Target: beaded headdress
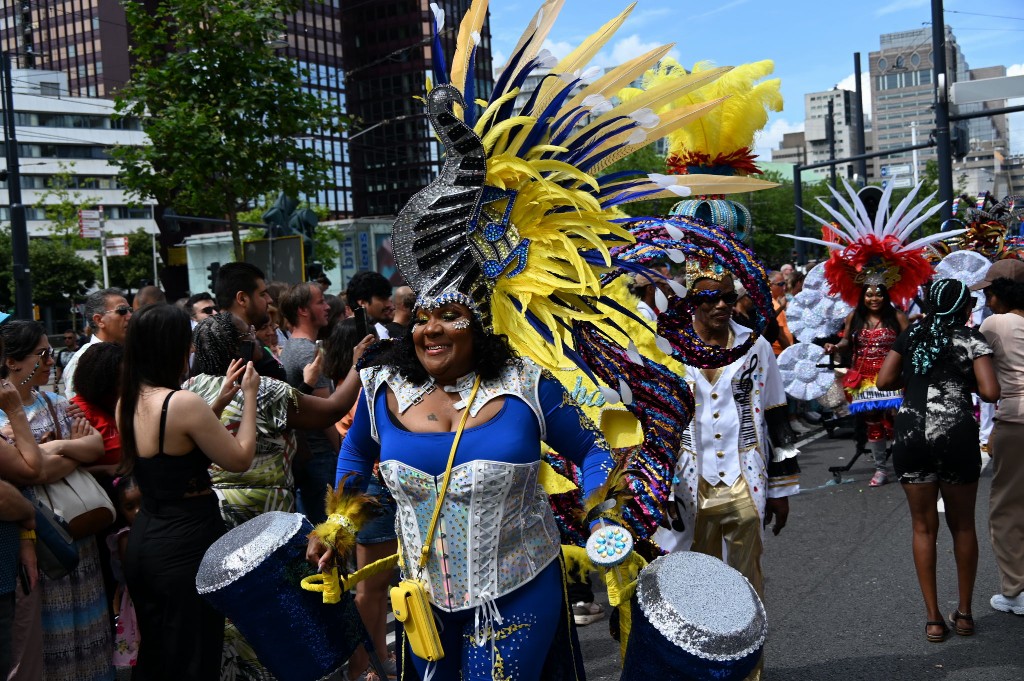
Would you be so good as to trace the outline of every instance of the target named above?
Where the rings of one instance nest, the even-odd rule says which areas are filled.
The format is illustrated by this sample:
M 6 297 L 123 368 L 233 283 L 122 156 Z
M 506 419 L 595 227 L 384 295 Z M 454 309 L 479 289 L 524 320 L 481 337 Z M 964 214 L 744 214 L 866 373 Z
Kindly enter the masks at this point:
M 697 281 L 701 279 L 709 279 L 720 282 L 728 275 L 730 274 L 721 263 L 710 257 L 702 255 L 689 257 L 686 261 L 685 270 L 686 284 L 688 288 L 692 288 Z
M 434 4 L 434 84 L 426 96 L 426 114 L 446 153 L 441 175 L 406 204 L 393 225 L 392 240 L 397 266 L 418 297 L 417 305 L 427 308 L 453 301 L 472 307 L 486 328 L 508 336 L 515 349 L 546 367 L 555 367 L 576 348 L 574 325 L 634 317 L 636 312 L 605 294 L 601 276 L 618 267 L 608 249 L 635 240 L 628 230 L 613 221 L 612 209 L 630 201 L 689 195 L 688 178 L 630 170 L 597 176 L 604 168 L 701 116 L 719 104 L 719 100 L 679 106 L 672 104 L 730 69 L 708 69 L 645 89 L 626 101 L 615 103 L 610 99 L 666 55 L 671 46 L 659 47 L 595 78 L 586 67 L 629 16 L 632 6 L 599 29 L 559 62 L 541 48 L 564 0 L 547 0 L 529 24 L 486 99 L 476 99 L 473 74 L 476 50 L 487 9 L 486 0 L 474 0 L 461 24 L 449 73 L 438 35 L 444 25 L 444 12 Z M 542 68 L 549 70 L 523 104 L 522 90 L 529 76 Z
M 942 226 L 946 229 L 961 227 L 966 230 L 964 234 L 949 245 L 953 248 L 974 251 L 993 261 L 1006 257 L 1020 257 L 1024 254 L 1020 240 L 1015 234 L 1024 216 L 1024 196 L 1008 196 L 997 202 L 988 192 L 982 192 L 973 204 L 963 201 L 967 196 L 954 199 L 951 209 L 954 217 Z M 959 213 L 960 206 L 964 205 L 964 215 L 960 218 Z
M 724 197 L 729 194 L 772 188 L 778 185 L 752 177 L 761 174 L 752 151 L 755 133 L 766 125 L 769 111 L 782 111 L 782 101 L 779 78 L 757 82 L 772 73 L 774 65 L 770 59 L 738 66 L 712 83 L 686 95 L 676 105 L 692 105 L 726 98 L 724 102 L 706 116 L 683 127 L 669 135 L 668 171 L 672 174 L 689 176 L 690 186 L 697 195 L 679 202 L 671 209 L 670 214 L 699 220 L 729 230 L 742 240 L 748 239 L 753 229 L 751 214 L 746 207 Z M 645 75 L 643 83 L 648 87 L 712 69 L 707 61 L 696 64 L 690 72 L 674 61 L 665 60 Z
M 830 186 L 831 193 L 844 212 L 835 209 L 820 197 L 819 202 L 836 222 L 829 222 L 805 210 L 804 212 L 824 227 L 832 230 L 838 239 L 834 241 L 791 235 L 784 236 L 828 247 L 832 253 L 824 269 L 830 292 L 839 295 L 850 306 L 858 306 L 864 286 L 885 286 L 893 302 L 902 305 L 915 296 L 919 287 L 933 276 L 934 270 L 926 255 L 926 246 L 963 234 L 963 230 L 942 232 L 906 242 L 915 230 L 942 207 L 941 203 L 926 209 L 934 197 L 934 193 L 912 206 L 921 186 L 917 185 L 890 213 L 889 204 L 893 188 L 891 184 L 883 191 L 874 221 L 854 189 L 842 179 L 851 202 Z

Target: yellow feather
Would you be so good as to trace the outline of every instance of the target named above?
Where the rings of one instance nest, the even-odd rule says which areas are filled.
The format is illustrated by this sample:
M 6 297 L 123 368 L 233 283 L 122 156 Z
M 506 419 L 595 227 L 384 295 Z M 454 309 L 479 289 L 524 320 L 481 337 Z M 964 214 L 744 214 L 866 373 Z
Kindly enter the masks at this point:
M 591 60 L 610 39 L 626 20 L 636 5 L 634 1 L 621 13 L 603 26 L 590 36 L 552 69 L 552 73 L 561 74 L 566 73 L 570 74 L 587 66 Z M 560 88 L 558 78 L 550 78 L 544 80 L 536 101 L 537 110 L 542 110 Z M 561 82 L 562 87 L 566 84 Z
M 688 151 L 700 151 L 714 158 L 720 154 L 728 154 L 745 147 L 752 147 L 755 133 L 766 125 L 769 111 L 782 111 L 783 102 L 778 79 L 756 82 L 773 72 L 775 66 L 770 59 L 738 66 L 709 85 L 689 94 L 673 104 L 694 104 L 724 97 L 729 97 L 717 110 L 670 135 L 670 153 L 682 154 Z M 680 77 L 680 69 L 666 69 L 659 72 L 649 72 L 650 82 L 657 83 L 670 82 Z M 692 72 L 698 73 L 714 70 L 708 63 L 697 63 Z
M 571 99 L 560 111 L 558 115 L 563 115 L 566 111 L 580 105 L 587 96 L 594 94 L 600 94 L 609 98 L 620 92 L 622 88 L 636 80 L 639 75 L 661 60 L 675 45 L 671 43 L 656 48 L 621 65 L 594 81 Z
M 522 49 L 528 40 L 532 39 L 531 43 L 522 56 L 516 72 L 511 75 L 509 81 L 513 80 L 517 72 L 537 55 L 561 10 L 565 0 L 547 0 L 538 10 L 515 46 L 509 53 L 510 59 Z M 498 70 L 499 74 L 507 68 L 507 64 Z
M 461 92 L 465 92 L 465 85 L 470 57 L 476 45 L 472 38 L 473 34 L 481 31 L 487 14 L 488 0 L 474 0 L 461 22 L 456 41 L 456 50 L 451 63 L 450 82 Z M 456 115 L 462 118 L 461 108 L 457 107 Z

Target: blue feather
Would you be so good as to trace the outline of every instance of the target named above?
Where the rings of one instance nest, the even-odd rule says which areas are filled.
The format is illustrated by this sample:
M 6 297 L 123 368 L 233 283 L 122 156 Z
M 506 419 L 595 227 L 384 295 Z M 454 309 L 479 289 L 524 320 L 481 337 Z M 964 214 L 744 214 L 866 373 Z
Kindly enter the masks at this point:
M 495 82 L 490 103 L 492 103 L 507 93 L 506 86 L 511 78 L 511 74 L 514 73 L 524 53 L 532 42 L 534 37 L 531 37 L 516 54 L 512 56 L 502 73 Z
M 440 85 L 449 84 L 449 76 L 447 70 L 445 54 L 440 38 L 436 17 L 432 20 L 433 26 L 432 66 L 436 83 Z
M 464 117 L 465 123 L 471 128 L 474 126 L 478 116 L 478 107 L 475 101 L 476 82 L 475 69 L 475 57 L 478 49 L 475 45 L 470 54 L 463 91 L 465 104 Z
M 571 92 L 571 87 L 566 87 L 553 98 L 540 116 L 537 116 L 537 121 L 524 143 L 520 148 L 520 156 L 537 144 L 550 128 L 550 124 L 549 119 L 553 118 Z

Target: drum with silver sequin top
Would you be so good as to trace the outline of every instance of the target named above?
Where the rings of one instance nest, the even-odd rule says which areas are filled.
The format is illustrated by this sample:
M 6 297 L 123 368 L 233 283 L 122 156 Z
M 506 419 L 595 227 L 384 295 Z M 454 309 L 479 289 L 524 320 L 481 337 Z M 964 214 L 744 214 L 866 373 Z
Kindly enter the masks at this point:
M 251 646 L 266 669 L 279 681 L 310 681 L 327 678 L 340 669 L 362 638 L 362 626 L 351 595 L 346 593 L 338 604 L 323 604 L 321 594 L 301 590 L 300 579 L 316 571 L 305 560 L 307 537 L 313 528 L 303 515 L 276 511 L 262 514 L 231 530 L 211 546 L 201 563 L 196 582 L 198 592 L 232 621 Z
M 693 552 L 679 552 L 660 557 L 645 568 L 639 575 L 636 593 L 632 601 L 632 625 L 620 681 L 648 681 L 652 679 L 672 679 L 676 681 L 728 681 L 744 679 L 757 665 L 767 633 L 765 613 L 761 600 L 743 575 L 716 558 Z

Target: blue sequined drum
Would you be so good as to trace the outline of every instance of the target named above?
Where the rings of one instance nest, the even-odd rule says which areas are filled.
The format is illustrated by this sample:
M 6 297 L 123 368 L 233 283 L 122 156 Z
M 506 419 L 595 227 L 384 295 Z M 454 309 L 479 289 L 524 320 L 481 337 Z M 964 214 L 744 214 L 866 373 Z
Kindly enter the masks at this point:
M 301 513 L 267 512 L 233 529 L 212 545 L 205 555 L 197 576 L 197 591 L 233 622 L 255 651 L 261 663 L 280 681 L 307 681 L 326 678 L 341 668 L 361 639 L 361 627 L 351 594 L 345 594 L 339 604 L 323 604 L 321 594 L 300 589 L 300 580 L 314 571 L 305 561 L 307 535 L 314 529 Z
M 641 572 L 632 606 L 632 626 L 626 652 L 621 681 L 649 681 L 653 679 L 672 679 L 676 681 L 727 681 L 744 679 L 757 665 L 767 632 L 764 608 L 752 586 L 739 572 L 715 558 L 694 552 L 670 553 L 654 561 Z

